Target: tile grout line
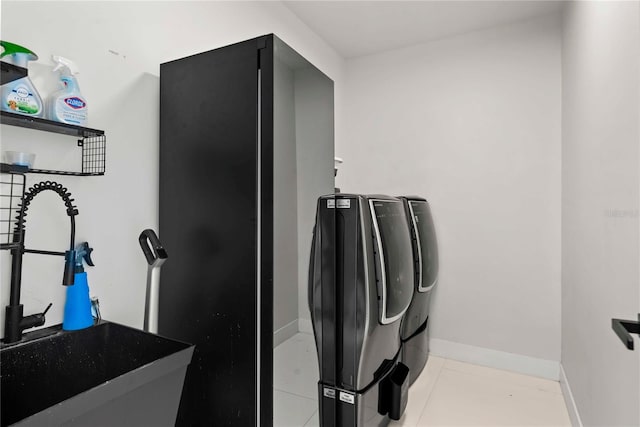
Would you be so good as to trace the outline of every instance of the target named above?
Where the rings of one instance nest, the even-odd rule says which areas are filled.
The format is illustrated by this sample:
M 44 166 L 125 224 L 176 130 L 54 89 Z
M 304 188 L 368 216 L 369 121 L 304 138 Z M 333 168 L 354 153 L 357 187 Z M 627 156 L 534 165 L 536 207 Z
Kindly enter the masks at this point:
M 308 422 L 309 423 L 316 413 L 320 412 L 319 411 L 317 408 L 305 422 L 303 425 L 303 426 L 307 426 Z
M 307 396 L 298 394 L 290 391 L 284 390 L 274 387 L 273 388 L 274 390 L 291 395 L 297 397 L 299 397 L 316 402 L 317 402 L 317 400 L 313 398 L 311 398 Z
M 313 399 L 290 392 L 283 390 L 278 389 L 274 387 L 274 390 L 286 394 L 290 396 L 301 398 L 314 402 L 316 407 L 311 414 L 305 421 L 302 425 L 302 426 L 306 426 L 306 425 L 313 417 L 318 411 L 317 406 L 317 401 Z
M 433 386 L 430 391 L 424 403 L 418 419 L 417 423 L 415 427 L 419 427 L 419 423 L 420 423 L 425 413 L 426 408 L 428 403 L 431 398 L 434 391 L 438 383 L 441 374 L 444 369 L 445 364 L 447 359 L 445 358 L 443 363 L 442 365 L 438 371 Z

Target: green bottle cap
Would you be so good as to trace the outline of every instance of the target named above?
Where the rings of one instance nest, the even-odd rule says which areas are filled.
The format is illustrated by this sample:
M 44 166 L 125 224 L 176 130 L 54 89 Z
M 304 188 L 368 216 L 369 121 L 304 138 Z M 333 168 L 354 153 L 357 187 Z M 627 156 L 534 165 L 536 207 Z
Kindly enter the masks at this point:
M 0 54 L 0 58 L 9 55 L 18 54 L 22 54 L 29 55 L 27 59 L 29 61 L 38 59 L 38 56 L 32 51 L 22 46 L 9 42 L 0 40 L 0 45 L 5 50 Z

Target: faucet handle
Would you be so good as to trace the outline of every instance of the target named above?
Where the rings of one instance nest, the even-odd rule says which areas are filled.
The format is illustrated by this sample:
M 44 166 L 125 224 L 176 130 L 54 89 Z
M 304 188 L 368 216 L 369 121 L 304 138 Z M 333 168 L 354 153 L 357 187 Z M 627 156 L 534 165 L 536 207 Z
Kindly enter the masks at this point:
M 49 304 L 46 308 L 46 309 L 40 314 L 44 317 L 49 310 L 52 306 L 54 304 L 50 303 Z
M 20 323 L 22 330 L 29 329 L 34 327 L 41 326 L 45 323 L 45 316 L 53 304 L 51 302 L 44 311 L 44 312 L 24 317 L 23 318 Z

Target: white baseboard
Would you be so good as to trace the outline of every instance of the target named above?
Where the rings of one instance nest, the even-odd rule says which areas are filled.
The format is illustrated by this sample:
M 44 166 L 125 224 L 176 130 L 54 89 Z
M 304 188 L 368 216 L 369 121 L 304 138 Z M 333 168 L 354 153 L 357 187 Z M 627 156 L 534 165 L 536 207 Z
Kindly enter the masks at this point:
M 313 334 L 313 330 L 312 323 L 310 319 L 305 319 L 299 318 L 298 321 L 298 331 L 304 333 Z
M 284 326 L 275 331 L 274 330 L 273 345 L 274 348 L 283 342 L 292 337 L 298 332 L 298 321 L 297 319 L 290 322 Z
M 508 370 L 528 375 L 559 381 L 560 367 L 559 362 L 544 359 L 540 359 L 522 355 L 453 342 L 440 339 L 431 338 L 429 343 L 430 349 L 430 354 L 446 358 L 475 364 L 499 369 Z
M 583 425 L 572 393 L 571 388 L 562 365 L 560 365 L 560 384 L 562 392 L 572 425 L 574 427 L 582 427 Z

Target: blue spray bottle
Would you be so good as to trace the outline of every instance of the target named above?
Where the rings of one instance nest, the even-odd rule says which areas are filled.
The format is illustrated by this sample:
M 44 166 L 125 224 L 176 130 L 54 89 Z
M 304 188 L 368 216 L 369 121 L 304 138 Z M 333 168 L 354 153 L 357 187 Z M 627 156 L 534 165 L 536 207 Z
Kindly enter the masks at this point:
M 90 256 L 93 249 L 89 247 L 88 243 L 84 242 L 76 248 L 75 255 L 75 267 L 74 284 L 67 287 L 66 294 L 66 299 L 64 311 L 63 330 L 77 330 L 87 328 L 93 325 L 93 319 L 87 278 L 87 274 L 84 270 L 83 260 L 90 266 L 94 266 Z

